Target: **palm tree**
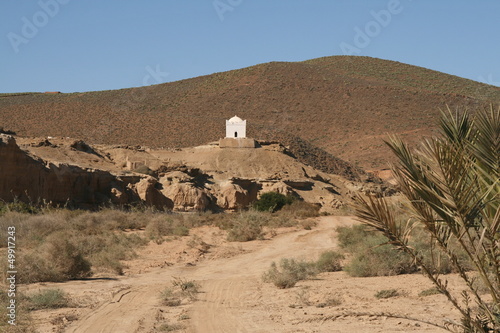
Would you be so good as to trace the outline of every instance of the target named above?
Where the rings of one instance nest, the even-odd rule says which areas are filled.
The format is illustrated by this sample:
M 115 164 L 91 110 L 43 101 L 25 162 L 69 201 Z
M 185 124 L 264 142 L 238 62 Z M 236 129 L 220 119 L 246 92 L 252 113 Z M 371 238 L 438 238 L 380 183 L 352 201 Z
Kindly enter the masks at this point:
M 416 263 L 461 314 L 461 323 L 447 324 L 446 328 L 451 331 L 458 329 L 463 332 L 500 332 L 500 172 L 500 110 L 490 106 L 489 110 L 479 111 L 473 116 L 468 112 L 453 115 L 449 109 L 442 113 L 440 124 L 441 133 L 439 137 L 425 140 L 415 151 L 397 137 L 392 137 L 386 142 L 398 159 L 398 163 L 392 168 L 401 192 L 407 199 L 403 209 L 412 216 L 408 221 L 398 222 L 398 210 L 383 198 L 357 196 L 355 200 L 356 216 L 364 223 L 384 234 L 392 245 L 412 256 Z M 439 275 L 436 260 L 424 260 L 423 254 L 408 245 L 412 230 L 419 225 L 431 236 L 430 240 L 449 260 L 467 286 L 467 290 L 459 297 L 450 291 L 445 280 Z M 468 270 L 464 262 L 458 259 L 457 251 L 463 252 L 474 269 Z M 469 305 L 473 299 L 477 305 L 474 309 Z M 487 294 L 477 291 L 480 286 Z

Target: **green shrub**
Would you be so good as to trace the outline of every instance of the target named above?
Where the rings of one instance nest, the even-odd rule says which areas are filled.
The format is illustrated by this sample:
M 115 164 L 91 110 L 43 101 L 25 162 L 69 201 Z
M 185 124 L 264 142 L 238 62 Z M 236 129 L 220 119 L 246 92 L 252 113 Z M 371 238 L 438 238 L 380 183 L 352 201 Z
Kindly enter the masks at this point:
M 298 281 L 307 279 L 317 274 L 316 266 L 315 263 L 308 262 L 292 259 L 282 258 L 278 266 L 274 261 L 271 265 L 270 269 L 262 276 L 264 282 L 272 283 L 280 289 L 289 288 L 293 287 Z
M 320 256 L 316 263 L 316 266 L 319 272 L 331 272 L 340 271 L 342 268 L 341 261 L 345 258 L 343 254 L 335 251 L 324 251 Z
M 417 268 L 414 264 L 410 256 L 403 252 L 396 249 L 389 245 L 380 245 L 387 243 L 387 238 L 377 233 L 371 232 L 365 225 L 357 225 L 350 227 L 341 227 L 337 229 L 338 234 L 339 246 L 352 255 L 351 260 L 343 268 L 349 275 L 358 277 L 381 276 L 387 276 L 414 272 Z
M 292 198 L 276 192 L 267 192 L 262 194 L 260 198 L 254 203 L 254 208 L 259 211 L 265 211 L 274 212 L 280 210 L 284 206 L 293 202 Z
M 378 299 L 385 299 L 395 297 L 400 295 L 398 291 L 395 289 L 390 289 L 386 290 L 381 290 L 377 292 L 374 296 Z
M 26 203 L 17 199 L 12 202 L 8 202 L 0 201 L 0 216 L 8 212 L 14 212 L 26 214 L 39 214 L 46 205 L 40 204 Z
M 69 299 L 65 292 L 60 289 L 46 289 L 48 290 L 41 291 L 28 297 L 31 305 L 31 310 L 47 309 L 51 309 L 67 307 L 70 305 Z
M 359 245 L 363 243 L 366 238 L 370 235 L 367 226 L 359 224 L 360 225 L 349 226 L 351 227 L 343 226 L 336 229 L 337 233 L 337 237 L 340 247 L 350 253 L 353 253 Z

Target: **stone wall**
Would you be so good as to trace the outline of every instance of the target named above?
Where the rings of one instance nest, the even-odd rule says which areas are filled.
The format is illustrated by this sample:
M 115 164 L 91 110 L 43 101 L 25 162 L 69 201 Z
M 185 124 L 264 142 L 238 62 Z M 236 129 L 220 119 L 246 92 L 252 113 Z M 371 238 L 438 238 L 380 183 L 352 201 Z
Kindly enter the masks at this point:
M 257 144 L 255 140 L 251 138 L 221 138 L 219 142 L 219 147 L 222 148 L 256 148 Z

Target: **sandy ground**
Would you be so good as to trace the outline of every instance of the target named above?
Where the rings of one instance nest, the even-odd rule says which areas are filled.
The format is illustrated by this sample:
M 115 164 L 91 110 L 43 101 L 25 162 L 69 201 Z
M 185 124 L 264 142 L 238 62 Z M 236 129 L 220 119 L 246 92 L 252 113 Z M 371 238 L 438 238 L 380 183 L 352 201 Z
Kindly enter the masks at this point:
M 355 223 L 351 217 L 319 217 L 318 225 L 311 230 L 297 229 L 283 229 L 274 238 L 244 243 L 228 243 L 224 241 L 224 233 L 216 228 L 203 227 L 192 231 L 191 235 L 160 244 L 152 243 L 140 251 L 138 259 L 128 262 L 129 268 L 123 277 L 108 277 L 54 284 L 38 284 L 24 287 L 30 291 L 56 287 L 65 290 L 76 304 L 74 308 L 35 311 L 33 315 L 41 332 L 101 333 L 108 332 L 130 333 L 167 331 L 168 326 L 178 325 L 178 332 L 220 333 L 275 332 L 445 332 L 440 328 L 425 322 L 441 324 L 446 320 L 457 320 L 458 316 L 442 295 L 418 296 L 420 292 L 433 286 L 426 278 L 418 274 L 389 277 L 353 278 L 343 272 L 323 273 L 313 280 L 301 281 L 292 289 L 279 289 L 271 284 L 262 282 L 261 276 L 273 262 L 285 257 L 289 258 L 316 259 L 321 252 L 336 247 L 335 227 Z M 197 281 L 201 287 L 196 300 L 183 299 L 182 304 L 174 307 L 162 306 L 159 299 L 160 292 L 171 285 L 174 277 Z M 374 294 L 382 289 L 398 289 L 400 296 L 387 299 L 377 299 Z M 459 288 L 457 276 L 448 275 L 450 286 Z

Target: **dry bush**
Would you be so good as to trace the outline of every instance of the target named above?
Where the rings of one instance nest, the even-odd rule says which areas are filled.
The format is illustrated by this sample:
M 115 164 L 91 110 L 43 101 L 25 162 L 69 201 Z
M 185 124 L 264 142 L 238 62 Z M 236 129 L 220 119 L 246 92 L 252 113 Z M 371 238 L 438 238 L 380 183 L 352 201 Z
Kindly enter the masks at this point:
M 9 312 L 7 308 L 10 304 L 9 302 L 11 298 L 9 297 L 7 292 L 3 290 L 0 290 L 0 318 L 3 318 L 0 321 L 0 332 L 19 333 L 31 333 L 36 332 L 35 327 L 29 312 L 29 299 L 22 293 L 16 290 L 16 325 L 14 326 L 8 323 L 9 317 L 7 316 Z
M 385 299 L 395 297 L 400 295 L 400 293 L 395 289 L 389 289 L 385 290 L 381 290 L 375 293 L 375 298 L 380 299 Z
M 336 294 L 334 295 L 327 295 L 324 301 L 317 304 L 316 307 L 320 308 L 329 307 L 333 307 L 341 305 L 343 302 L 344 301 L 341 295 Z
M 44 243 L 30 252 L 20 252 L 18 264 L 19 276 L 19 283 L 47 282 L 46 281 L 58 282 L 73 279 L 77 279 L 87 277 L 91 275 L 91 265 L 73 243 L 69 241 L 65 232 L 58 232 L 48 236 Z
M 147 243 L 141 236 L 115 231 L 128 228 L 132 226 L 139 227 L 145 225 L 143 217 L 151 216 L 147 213 L 130 213 L 106 209 L 99 212 L 92 212 L 61 210 L 47 211 L 39 215 L 24 214 L 10 212 L 0 217 L 0 226 L 15 226 L 17 236 L 19 277 L 22 283 L 28 283 L 44 281 L 61 281 L 86 277 L 91 274 L 90 266 L 99 271 L 109 271 L 119 274 L 123 273 L 123 266 L 120 260 L 130 259 L 135 255 L 134 249 Z
M 438 288 L 434 287 L 421 291 L 418 295 L 418 296 L 422 296 L 422 297 L 434 295 L 438 294 L 442 294 L 442 293 Z
M 145 229 L 146 235 L 149 239 L 153 240 L 158 243 L 163 242 L 165 236 L 189 236 L 189 228 L 183 224 L 187 221 L 181 217 L 183 216 L 163 216 L 155 216 L 150 219 Z
M 163 323 L 158 327 L 158 331 L 163 332 L 171 332 L 180 330 L 184 329 L 184 326 L 177 324 Z
M 289 204 L 284 206 L 279 212 L 281 214 L 291 215 L 294 219 L 304 219 L 308 218 L 317 217 L 321 214 L 319 214 L 320 206 L 316 205 L 300 200 L 294 200 Z
M 28 296 L 30 304 L 30 310 L 49 309 L 53 309 L 60 308 L 69 307 L 71 304 L 70 300 L 66 293 L 60 289 L 48 289 Z
M 174 292 L 173 288 L 169 287 L 163 290 L 160 295 L 160 300 L 162 305 L 171 307 L 175 306 L 179 306 L 182 302 L 180 297 Z
M 280 260 L 279 267 L 274 261 L 271 265 L 270 269 L 264 273 L 262 278 L 264 282 L 273 283 L 277 287 L 281 289 L 290 288 L 294 286 L 298 281 L 307 279 L 314 276 L 318 273 L 315 266 L 316 266 L 314 262 L 298 261 L 294 259 L 284 258 Z
M 163 290 L 160 295 L 160 301 L 162 305 L 167 306 L 178 306 L 184 301 L 190 302 L 197 300 L 197 295 L 199 292 L 200 285 L 195 281 L 176 277 L 172 282 L 172 287 L 168 287 Z
M 316 262 L 316 266 L 319 272 L 333 272 L 342 270 L 342 260 L 345 258 L 343 254 L 335 251 L 326 251 L 321 254 L 319 258 Z
M 228 232 L 227 241 L 235 241 L 244 242 L 263 238 L 263 225 L 267 224 L 269 220 L 268 214 L 251 210 L 246 212 L 241 212 L 235 215 L 231 220 L 231 226 Z

